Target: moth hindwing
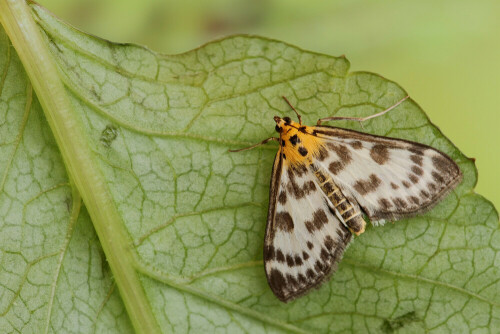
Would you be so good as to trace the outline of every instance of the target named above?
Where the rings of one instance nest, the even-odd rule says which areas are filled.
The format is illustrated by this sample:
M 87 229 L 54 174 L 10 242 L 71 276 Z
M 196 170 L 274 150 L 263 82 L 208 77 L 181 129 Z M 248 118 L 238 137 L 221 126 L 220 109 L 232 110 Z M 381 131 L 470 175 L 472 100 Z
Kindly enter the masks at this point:
M 283 302 L 291 301 L 323 283 L 334 271 L 353 235 L 363 233 L 366 224 L 362 214 L 366 214 L 372 222 L 384 220 L 395 220 L 414 216 L 429 210 L 461 181 L 463 175 L 456 163 L 445 154 L 429 146 L 399 139 L 377 136 L 340 128 L 325 126 L 307 126 L 291 121 L 289 117 L 282 118 L 275 116 L 276 129 L 279 133 L 279 150 L 274 161 L 270 190 L 270 200 L 264 245 L 264 263 L 267 280 L 274 294 Z

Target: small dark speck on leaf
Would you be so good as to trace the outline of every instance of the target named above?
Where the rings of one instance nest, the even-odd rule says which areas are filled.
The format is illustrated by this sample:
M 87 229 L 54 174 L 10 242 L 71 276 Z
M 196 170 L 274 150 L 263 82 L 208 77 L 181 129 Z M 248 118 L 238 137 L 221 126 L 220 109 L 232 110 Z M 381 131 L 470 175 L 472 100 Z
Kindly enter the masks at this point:
M 102 131 L 100 139 L 101 143 L 106 147 L 110 147 L 111 143 L 116 139 L 118 132 L 116 127 L 112 125 L 107 125 L 105 129 Z
M 66 208 L 69 213 L 71 213 L 73 200 L 72 199 L 72 198 L 68 196 L 67 198 L 66 196 L 64 203 L 65 201 Z
M 412 322 L 419 321 L 419 320 L 416 316 L 416 312 L 412 311 L 393 319 L 385 319 L 382 325 L 381 326 L 381 330 L 386 333 L 392 333 L 396 330 L 399 329 Z

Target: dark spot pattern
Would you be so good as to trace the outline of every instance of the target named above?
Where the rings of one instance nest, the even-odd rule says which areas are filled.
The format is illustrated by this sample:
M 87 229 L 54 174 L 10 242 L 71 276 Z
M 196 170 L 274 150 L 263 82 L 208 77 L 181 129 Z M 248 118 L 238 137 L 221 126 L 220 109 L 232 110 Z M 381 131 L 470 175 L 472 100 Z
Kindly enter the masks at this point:
M 290 166 L 289 171 L 289 177 L 291 172 L 294 175 L 292 176 L 296 175 L 299 177 L 301 177 L 308 172 L 307 167 L 303 164 L 298 164 Z
M 308 172 L 306 166 L 302 166 L 297 169 L 293 170 L 292 168 L 288 168 L 288 172 L 289 182 L 287 185 L 287 191 L 292 194 L 298 199 L 302 198 L 307 195 L 316 190 L 316 184 L 312 181 L 307 181 L 301 186 L 298 185 L 295 179 L 295 173 L 299 174 Z
M 306 276 L 310 279 L 313 279 L 315 276 L 315 274 L 313 270 L 312 269 L 308 269 L 306 272 Z
M 392 205 L 386 198 L 380 198 L 378 201 L 379 205 L 385 210 L 389 210 Z
M 411 167 L 412 172 L 419 176 L 422 176 L 424 174 L 424 170 L 418 166 L 415 165 Z
M 294 267 L 295 265 L 294 259 L 293 259 L 291 255 L 287 254 L 289 255 L 286 255 L 286 260 L 288 267 Z
M 290 182 L 287 186 L 287 190 L 295 196 L 295 198 L 299 199 L 304 197 L 310 193 L 316 190 L 316 186 L 313 181 L 309 181 L 305 183 L 304 183 L 303 187 L 300 187 L 295 183 Z
M 286 125 L 290 125 L 291 123 L 291 118 L 289 117 L 284 117 L 283 119 Z
M 285 257 L 283 253 L 279 248 L 276 252 L 276 260 L 281 263 L 284 263 L 285 261 Z
M 409 172 L 408 177 L 412 183 L 416 184 L 417 182 L 418 184 L 419 178 L 419 177 L 414 174 L 410 173 Z
M 308 240 L 307 245 L 308 249 L 311 250 L 312 250 L 312 249 L 314 245 L 309 241 Z
M 286 279 L 287 277 L 287 287 L 289 291 L 291 289 L 289 288 L 296 289 L 299 287 L 298 281 L 295 278 L 295 277 L 290 274 L 287 274 Z
M 441 174 L 451 175 L 455 175 L 457 171 L 456 170 L 455 166 L 452 162 L 445 158 L 441 156 L 434 156 L 432 159 L 433 165 L 437 171 L 441 172 Z
M 423 160 L 422 156 L 414 154 L 413 153 L 410 157 L 410 158 L 412 161 L 413 162 L 417 165 L 421 167 L 423 164 Z
M 327 262 L 329 258 L 329 252 L 324 248 L 322 248 L 320 255 L 321 259 L 325 262 Z
M 406 201 L 400 198 L 393 198 L 392 200 L 394 204 L 397 208 L 407 208 L 407 206 L 408 206 Z
M 362 148 L 363 147 L 362 142 L 358 141 L 354 141 L 350 143 L 351 147 L 353 147 L 353 148 L 358 150 Z
M 436 184 L 435 184 L 431 182 L 427 184 L 428 188 L 429 189 L 433 192 L 434 192 L 438 189 L 437 188 Z
M 287 232 L 292 232 L 294 228 L 294 224 L 293 220 L 291 216 L 288 212 L 280 212 L 276 214 L 275 219 L 275 223 L 276 229 Z
M 321 209 L 319 209 L 313 213 L 313 218 L 311 221 L 307 221 L 306 220 L 305 225 L 307 229 L 311 234 L 316 230 L 320 230 L 323 226 L 324 225 L 328 223 L 328 219 L 325 212 Z
M 342 163 L 347 164 L 352 160 L 351 154 L 349 150 L 345 145 L 339 144 L 327 143 L 328 148 L 329 148 L 335 152 L 339 158 Z
M 322 272 L 326 270 L 324 269 L 327 269 L 325 264 L 321 262 L 318 259 L 315 263 L 314 269 L 315 267 L 316 272 Z
M 311 259 L 310 255 L 302 250 L 302 257 L 297 254 L 289 254 L 283 259 L 283 263 L 286 263 L 288 267 L 299 266 L 303 266 L 303 271 L 294 275 L 291 270 L 280 271 L 280 269 L 272 268 L 267 272 L 268 281 L 271 288 L 275 295 L 281 300 L 285 302 L 289 301 L 305 293 L 313 287 L 317 287 L 324 282 L 327 277 L 336 267 L 332 265 L 339 261 L 346 246 L 350 240 L 352 235 L 350 231 L 342 225 L 337 228 L 337 236 L 327 235 L 323 240 L 323 247 L 320 246 L 318 258 Z
M 305 147 L 301 146 L 300 146 L 298 150 L 298 153 L 299 151 L 300 155 L 305 156 L 308 154 L 308 150 Z
M 330 163 L 329 167 L 328 167 L 330 171 L 331 172 L 335 175 L 336 175 L 340 172 L 350 163 L 352 159 L 351 154 L 349 150 L 346 146 L 342 145 L 338 145 L 331 143 L 327 143 L 327 147 L 332 150 L 336 153 L 339 159 L 339 160 Z
M 276 256 L 274 248 L 272 245 L 266 245 L 264 248 L 264 260 L 267 261 L 274 260 Z
M 420 201 L 418 197 L 414 196 L 409 196 L 408 198 L 408 202 L 410 202 L 416 205 L 419 205 Z
M 283 205 L 284 204 L 287 202 L 287 196 L 285 191 L 281 191 L 278 197 L 278 202 Z
M 344 169 L 345 165 L 345 164 L 340 161 L 337 161 L 330 163 L 328 168 L 330 172 L 336 175 L 342 171 Z
M 300 143 L 300 139 L 298 138 L 297 134 L 294 135 L 289 138 L 290 144 L 291 142 L 292 146 L 296 146 L 297 143 Z
M 327 150 L 323 146 L 319 146 L 316 156 L 316 158 L 320 161 L 324 161 L 329 155 Z
M 404 180 L 403 179 L 402 183 L 406 188 L 410 188 L 411 184 L 408 182 Z
M 444 184 L 445 182 L 445 180 L 443 176 L 438 173 L 434 171 L 431 174 L 434 180 L 439 184 Z
M 278 270 L 276 269 L 272 269 L 269 276 L 269 282 L 273 291 L 280 297 L 282 298 L 284 297 L 283 292 L 286 287 L 286 282 L 285 278 L 282 273 Z
M 351 234 L 348 229 L 345 229 L 337 228 L 336 233 L 337 231 L 337 234 L 342 241 L 349 241 L 352 235 Z
M 408 149 L 408 150 L 416 155 L 423 156 L 424 154 L 425 149 L 420 147 L 415 147 L 417 146 L 413 147 L 412 147 Z
M 400 187 L 394 183 L 391 182 L 391 188 L 395 190 L 396 190 Z
M 381 165 L 385 164 L 389 159 L 389 152 L 386 146 L 380 144 L 376 144 L 371 148 L 370 153 L 371 158 L 377 163 Z
M 358 180 L 354 185 L 355 190 L 361 195 L 366 195 L 367 193 L 375 191 L 381 183 L 381 180 L 375 174 L 371 174 L 368 180 Z
M 332 251 L 334 247 L 334 241 L 330 235 L 327 235 L 324 240 L 325 247 L 330 251 Z
M 423 198 L 429 198 L 430 196 L 430 195 L 427 191 L 423 190 L 420 191 L 420 196 Z

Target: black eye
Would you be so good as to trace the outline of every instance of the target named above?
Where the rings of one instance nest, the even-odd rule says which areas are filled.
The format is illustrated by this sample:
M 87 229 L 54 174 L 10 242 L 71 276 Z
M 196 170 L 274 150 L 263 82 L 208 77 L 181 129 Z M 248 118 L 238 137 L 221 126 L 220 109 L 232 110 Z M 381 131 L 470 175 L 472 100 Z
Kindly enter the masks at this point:
M 291 123 L 291 119 L 288 117 L 284 117 L 283 119 L 285 123 L 285 124 L 289 125 Z
M 277 132 L 281 132 L 281 126 L 280 128 L 277 124 L 275 127 L 275 129 Z

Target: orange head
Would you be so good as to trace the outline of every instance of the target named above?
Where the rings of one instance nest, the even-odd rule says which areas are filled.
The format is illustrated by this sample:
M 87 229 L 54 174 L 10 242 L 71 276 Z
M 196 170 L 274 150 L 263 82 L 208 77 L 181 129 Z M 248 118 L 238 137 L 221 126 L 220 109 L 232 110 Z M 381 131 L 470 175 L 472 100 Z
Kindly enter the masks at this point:
M 283 152 L 285 161 L 292 164 L 301 164 L 312 161 L 312 158 L 319 154 L 322 147 L 322 140 L 313 134 L 313 127 L 305 126 L 293 121 L 288 117 L 281 118 L 275 115 L 274 119 L 276 123 L 276 130 L 280 135 L 280 148 Z

